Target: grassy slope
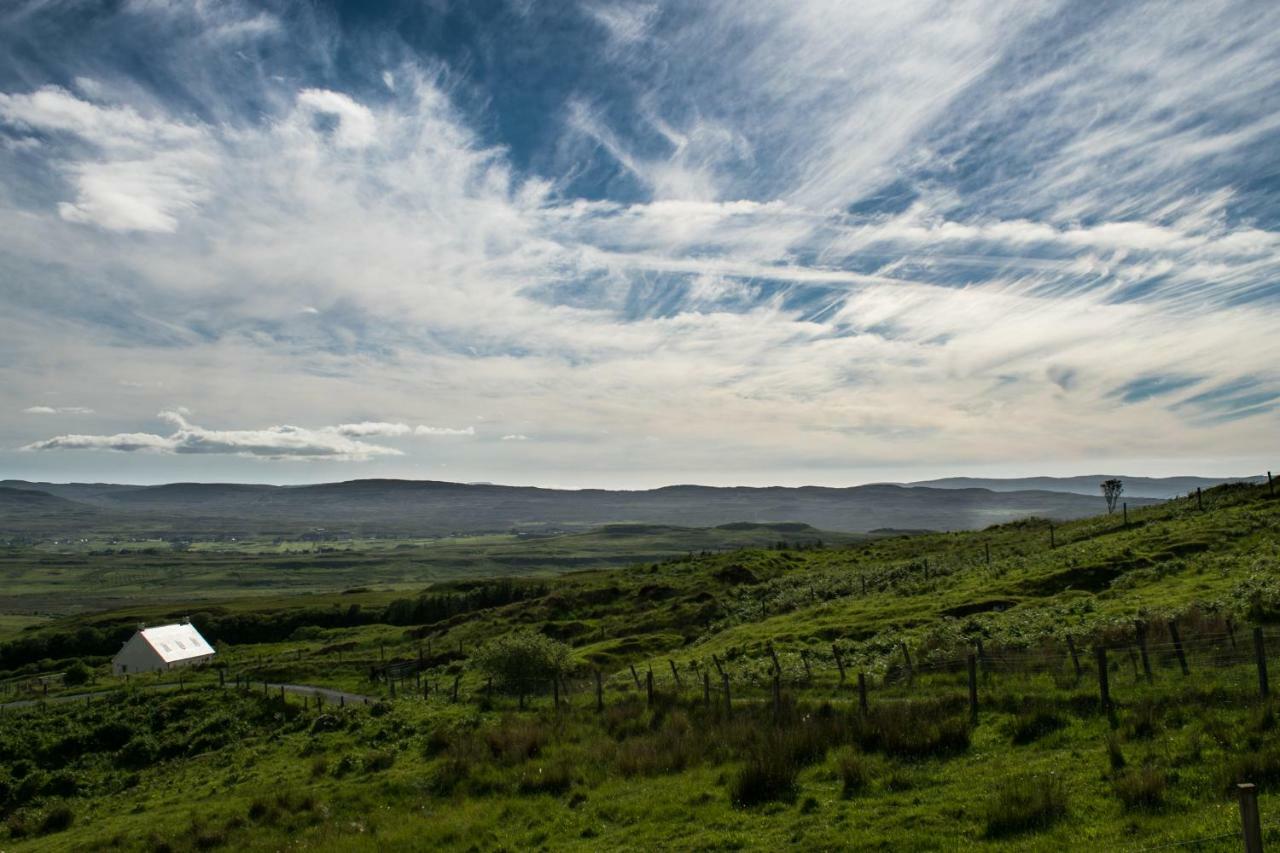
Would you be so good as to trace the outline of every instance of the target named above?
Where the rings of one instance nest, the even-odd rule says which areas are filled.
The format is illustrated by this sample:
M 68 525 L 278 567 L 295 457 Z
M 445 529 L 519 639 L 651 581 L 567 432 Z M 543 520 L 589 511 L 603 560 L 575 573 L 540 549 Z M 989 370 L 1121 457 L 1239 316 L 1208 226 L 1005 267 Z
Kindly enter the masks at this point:
M 1158 656 L 1155 684 L 1124 674 L 1129 661 L 1118 654 L 1113 679 L 1121 707 L 1114 731 L 1096 706 L 1096 685 L 1064 678 L 1061 669 L 1034 676 L 997 675 L 983 681 L 984 712 L 965 749 L 906 757 L 867 745 L 853 722 L 851 699 L 827 662 L 834 641 L 852 666 L 873 673 L 876 705 L 935 698 L 937 716 L 954 719 L 963 676 L 926 670 L 911 688 L 882 684 L 895 665 L 898 640 L 908 641 L 920 666 L 963 653 L 975 635 L 992 649 L 1023 651 L 1070 633 L 1081 642 L 1130 636 L 1133 617 L 1179 616 L 1206 631 L 1220 630 L 1217 612 L 1275 618 L 1280 606 L 1280 503 L 1256 488 L 1207 491 L 1204 513 L 1188 500 L 1133 513 L 1126 529 L 1115 516 L 1058 525 L 1051 550 L 1047 523 L 1027 522 L 976 533 L 899 538 L 828 550 L 759 550 L 562 576 L 548 596 L 431 626 L 435 649 L 473 644 L 510 628 L 529 625 L 572 641 L 577 658 L 618 674 L 609 680 L 610 711 L 599 721 L 581 692 L 573 711 L 554 716 L 544 698 L 530 715 L 444 701 L 438 690 L 462 664 L 442 661 L 429 675 L 438 687 L 433 702 L 401 698 L 378 716 L 357 708 L 337 713 L 338 731 L 312 733 L 287 715 L 251 713 L 263 699 L 194 693 L 193 713 L 217 716 L 228 703 L 246 703 L 253 728 L 202 755 L 181 755 L 141 767 L 131 788 L 93 781 L 85 795 L 65 798 L 77 816 L 70 829 L 12 842 L 13 849 L 71 849 L 114 839 L 127 846 L 277 848 L 292 836 L 317 849 L 592 849 L 842 847 L 946 848 L 985 844 L 1044 850 L 1068 847 L 1133 848 L 1222 834 L 1235 827 L 1234 804 L 1222 794 L 1234 773 L 1260 781 L 1269 842 L 1280 841 L 1272 786 L 1280 781 L 1275 714 L 1251 700 L 1253 672 L 1247 662 L 1210 661 L 1211 647 L 1192 640 L 1194 677 L 1187 681 Z M 804 762 L 795 794 L 750 809 L 732 806 L 727 790 L 771 726 L 765 692 L 747 686 L 764 672 L 766 642 L 777 647 L 797 710 L 786 730 L 801 733 L 819 725 L 827 701 L 840 726 L 817 729 L 834 748 Z M 279 658 L 270 674 L 379 692 L 350 657 L 413 657 L 417 643 L 404 629 L 369 625 L 292 643 L 231 649 L 223 658 L 240 670 L 262 654 Z M 646 710 L 624 665 L 653 663 L 661 692 L 672 692 L 666 659 L 706 661 L 713 653 L 727 660 L 743 701 L 730 722 L 700 707 L 696 690 L 671 707 Z M 1039 786 L 1051 775 L 1065 787 L 1068 817 L 1041 829 L 990 837 L 988 815 L 1003 781 Z M 1158 805 L 1126 809 L 1116 790 L 1140 770 L 1158 778 L 1165 790 Z M 851 754 L 866 764 L 869 783 L 851 797 L 843 796 L 839 762 Z M 50 793 L 13 812 L 32 827 L 64 798 Z M 55 727 L 74 728 L 90 709 L 48 710 Z M 13 714 L 0 719 L 0 734 L 25 737 L 34 724 Z M 800 649 L 810 649 L 818 669 L 810 685 L 798 681 Z M 1017 732 L 1035 728 L 1038 712 L 1052 719 L 1047 731 L 1017 745 Z M 320 649 L 353 642 L 343 666 Z M 1238 841 L 1224 838 L 1199 849 L 1237 849 Z M 462 667 L 467 696 L 480 686 Z M 1127 765 L 1118 770 L 1107 742 Z

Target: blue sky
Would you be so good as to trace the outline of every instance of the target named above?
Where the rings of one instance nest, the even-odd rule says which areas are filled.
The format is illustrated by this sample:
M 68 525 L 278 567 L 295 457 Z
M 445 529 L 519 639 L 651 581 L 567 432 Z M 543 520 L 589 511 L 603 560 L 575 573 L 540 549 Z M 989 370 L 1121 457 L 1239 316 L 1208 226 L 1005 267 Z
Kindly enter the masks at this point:
M 0 470 L 29 479 L 311 481 L 385 475 L 557 485 L 840 484 L 968 473 L 1254 473 L 1275 465 L 1280 398 L 1280 7 L 1273 3 L 883 2 L 568 2 L 262 3 L 209 0 L 17 0 L 0 9 Z

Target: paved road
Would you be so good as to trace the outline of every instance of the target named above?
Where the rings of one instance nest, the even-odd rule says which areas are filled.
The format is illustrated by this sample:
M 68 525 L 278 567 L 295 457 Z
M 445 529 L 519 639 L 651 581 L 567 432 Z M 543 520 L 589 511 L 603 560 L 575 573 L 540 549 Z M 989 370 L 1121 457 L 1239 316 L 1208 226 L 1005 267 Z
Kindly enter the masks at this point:
M 279 695 L 282 688 L 285 693 L 311 698 L 320 697 L 324 704 L 344 705 L 353 704 L 369 704 L 379 701 L 378 697 L 374 697 L 318 686 L 257 681 L 248 683 L 248 689 L 259 691 L 265 690 L 268 695 Z M 129 688 L 121 687 L 110 690 L 70 694 L 58 694 L 44 698 L 21 700 L 0 704 L 0 710 L 30 707 L 44 703 L 50 704 L 92 700 L 119 692 Z M 134 687 L 138 689 L 171 691 L 179 689 L 183 686 L 175 682 Z M 229 682 L 223 686 L 233 690 L 236 684 Z

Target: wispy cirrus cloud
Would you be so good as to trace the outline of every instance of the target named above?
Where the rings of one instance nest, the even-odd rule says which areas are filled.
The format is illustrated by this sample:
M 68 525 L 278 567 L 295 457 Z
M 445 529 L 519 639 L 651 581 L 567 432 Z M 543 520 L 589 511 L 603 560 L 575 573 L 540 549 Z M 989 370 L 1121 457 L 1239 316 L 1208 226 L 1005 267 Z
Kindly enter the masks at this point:
M 1054 2 L 583 4 L 554 15 L 534 4 L 517 16 L 448 18 L 458 39 L 543 46 L 506 77 L 501 69 L 454 63 L 445 45 L 406 43 L 391 27 L 343 31 L 336 20 L 300 7 L 266 14 L 237 3 L 132 3 L 111 32 L 164 41 L 145 77 L 107 53 L 89 68 L 59 44 L 47 43 L 48 72 L 0 75 L 0 374 L 12 392 L 11 412 L 55 385 L 67 398 L 109 408 L 99 388 L 135 382 L 121 411 L 153 412 L 181 388 L 211 410 L 281 424 L 339 424 L 299 432 L 311 458 L 363 458 L 379 465 L 449 464 L 459 477 L 493 480 L 504 465 L 527 471 L 608 470 L 623 478 L 713 479 L 767 460 L 779 477 L 847 472 L 898 459 L 932 466 L 1065 458 L 1203 458 L 1225 446 L 1266 453 L 1275 429 L 1280 202 L 1267 175 L 1280 128 L 1264 105 L 1280 96 L 1280 56 L 1267 36 L 1280 22 L 1272 5 L 1214 0 L 1191 14 L 1116 3 L 1095 16 Z M 552 75 L 540 58 L 576 31 L 609 36 L 599 50 L 584 48 Z M 429 400 L 434 426 L 397 420 L 346 422 L 352 413 L 414 411 L 405 401 Z M 476 413 L 501 409 L 490 441 L 397 443 L 412 436 L 475 436 Z M 554 446 L 531 461 L 514 445 L 520 435 L 557 436 Z M 172 435 L 121 432 L 124 447 L 147 435 L 159 454 L 178 455 Z M 117 429 L 135 430 L 136 420 L 93 422 L 109 447 Z M 31 444 L 30 426 L 0 424 L 11 445 Z M 52 26 L 31 3 L 12 24 Z M 338 439 L 401 452 L 338 451 Z M 234 61 L 210 39 L 237 41 Z

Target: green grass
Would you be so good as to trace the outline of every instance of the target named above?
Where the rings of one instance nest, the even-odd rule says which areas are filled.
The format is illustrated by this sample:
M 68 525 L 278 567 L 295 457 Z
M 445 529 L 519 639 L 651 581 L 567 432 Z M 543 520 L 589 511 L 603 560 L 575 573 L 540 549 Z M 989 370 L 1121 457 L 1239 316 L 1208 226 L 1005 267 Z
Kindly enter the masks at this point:
M 1134 849 L 1227 835 L 1239 825 L 1231 786 L 1245 780 L 1259 784 L 1267 844 L 1280 843 L 1280 708 L 1259 700 L 1248 629 L 1280 622 L 1280 503 L 1256 487 L 1205 491 L 1203 513 L 1189 500 L 1132 512 L 1127 528 L 1116 515 L 1055 526 L 1034 520 L 972 533 L 890 538 L 820 549 L 762 548 L 645 560 L 623 568 L 562 572 L 534 597 L 425 624 L 308 628 L 284 642 L 224 645 L 218 658 L 233 673 L 333 686 L 389 698 L 389 685 L 369 680 L 369 668 L 423 654 L 432 699 L 424 702 L 412 680 L 396 699 L 368 707 L 301 711 L 300 701 L 216 689 L 213 670 L 190 674 L 197 687 L 182 696 L 137 692 L 91 705 L 5 712 L 0 727 L 0 834 L 4 849 L 279 849 L 290 844 L 321 850 L 471 849 L 956 849 Z M 514 699 L 488 696 L 468 657 L 476 645 L 510 630 L 533 628 L 572 647 L 568 705 L 553 710 L 548 689 L 520 713 Z M 208 606 L 281 618 L 300 607 L 384 606 L 401 592 L 390 590 L 298 596 L 277 590 L 257 598 L 229 597 Z M 174 611 L 161 603 L 55 622 L 41 633 Z M 982 642 L 978 722 L 970 720 L 964 660 Z M 1107 645 L 1114 720 L 1101 707 L 1092 649 Z M 727 715 L 717 690 L 704 706 L 701 672 L 720 685 L 713 656 L 729 675 L 735 702 Z M 1148 623 L 1150 681 L 1133 651 L 1135 618 Z M 1182 675 L 1165 622 L 1178 621 L 1191 672 Z M 631 678 L 632 665 L 643 683 L 651 667 L 657 694 L 651 708 Z M 856 674 L 870 679 L 869 714 L 859 712 Z M 592 669 L 603 671 L 606 709 L 596 713 Z M 1217 837 L 1197 849 L 1237 850 L 1238 839 Z M 782 693 L 775 709 L 771 650 L 776 655 Z M 1075 641 L 1083 672 L 1076 678 L 1066 638 Z M 1280 643 L 1269 626 L 1274 683 Z M 461 702 L 446 698 L 455 677 L 461 678 Z M 183 560 L 224 559 L 187 552 Z M 841 683 L 835 652 L 848 670 Z

